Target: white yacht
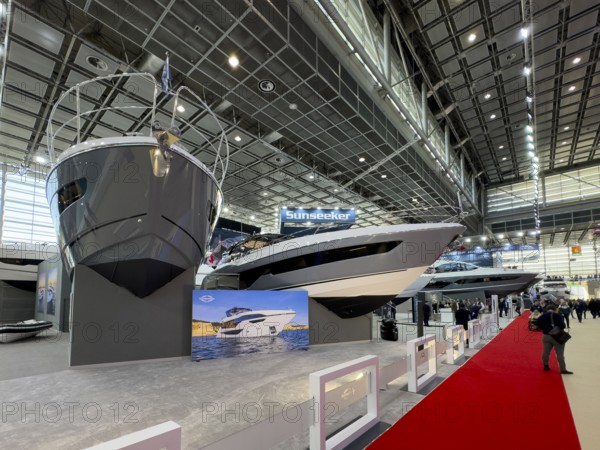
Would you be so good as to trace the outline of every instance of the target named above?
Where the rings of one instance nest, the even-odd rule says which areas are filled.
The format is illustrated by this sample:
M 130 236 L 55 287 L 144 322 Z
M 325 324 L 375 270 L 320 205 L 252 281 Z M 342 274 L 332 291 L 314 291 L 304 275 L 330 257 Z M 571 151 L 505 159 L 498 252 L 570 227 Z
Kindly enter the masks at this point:
M 515 269 L 480 267 L 470 263 L 446 260 L 439 260 L 397 297 L 404 298 L 411 298 L 421 291 L 440 291 L 445 294 L 459 294 L 471 292 L 484 292 L 485 296 L 494 295 L 505 296 L 511 294 L 523 292 L 540 280 L 541 276 L 536 272 L 527 272 Z
M 216 338 L 243 338 L 264 337 L 277 336 L 292 319 L 296 316 L 296 312 L 292 310 L 254 310 L 247 308 L 234 307 L 226 311 L 226 317 L 222 320 L 221 325 L 217 332 Z
M 539 294 L 542 299 L 559 300 L 563 299 L 570 300 L 570 296 L 571 292 L 564 278 L 560 277 L 550 277 L 545 278 L 535 286 L 535 289 Z
M 0 324 L 0 343 L 6 343 L 34 336 L 52 327 L 54 323 L 47 321 L 37 321 L 33 319 L 15 323 Z
M 202 289 L 302 290 L 307 291 L 309 296 L 343 318 L 356 317 L 370 312 L 391 300 L 407 287 L 437 259 L 447 245 L 466 229 L 461 224 L 410 224 L 350 229 L 299 237 L 271 234 L 253 236 L 232 246 L 223 256 L 216 270 L 204 278 Z

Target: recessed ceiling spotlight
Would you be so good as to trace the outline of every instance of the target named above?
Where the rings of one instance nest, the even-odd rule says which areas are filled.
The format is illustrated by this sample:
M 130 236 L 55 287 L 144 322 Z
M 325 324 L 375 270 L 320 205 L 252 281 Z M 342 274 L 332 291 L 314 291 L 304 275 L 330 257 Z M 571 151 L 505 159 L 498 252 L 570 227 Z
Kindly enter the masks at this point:
M 560 159 L 559 163 L 560 161 L 561 163 L 564 162 L 564 159 Z
M 521 37 L 523 38 L 527 38 L 529 34 L 529 32 L 528 28 L 524 27 L 520 29 Z
M 364 157 L 360 157 L 359 160 L 359 162 L 364 162 L 365 160 L 365 158 Z
M 492 118 L 492 120 L 496 118 L 497 116 L 494 114 L 493 113 L 490 117 L 491 120 Z
M 238 135 L 237 134 L 234 138 L 234 140 L 237 142 L 239 142 L 243 139 Z
M 338 192 L 339 190 L 340 189 L 334 188 L 334 192 Z
M 504 145 L 501 145 L 497 148 L 502 149 L 504 148 Z
M 268 192 L 263 192 L 263 196 L 268 196 Z
M 527 145 L 528 148 L 532 150 L 535 148 L 533 143 L 529 142 Z
M 475 33 L 471 33 L 468 37 L 468 41 L 470 42 L 474 42 L 475 41 L 477 37 Z
M 581 62 L 581 58 L 579 57 L 577 57 L 573 59 L 573 64 L 579 64 L 577 63 Z
M 178 106 L 177 104 L 176 110 L 181 113 L 185 112 L 185 107 L 183 105 L 179 104 Z
M 527 65 L 525 66 L 524 67 L 524 74 L 525 76 L 529 76 L 531 73 L 531 67 Z
M 481 236 L 480 240 L 482 241 L 486 241 L 487 240 L 487 236 Z
M 576 88 L 576 86 L 572 85 L 574 86 L 570 86 L 568 90 L 571 92 L 575 90 Z
M 40 156 L 36 156 L 36 162 L 40 163 L 42 164 L 46 162 L 46 159 L 44 157 Z
M 383 174 L 381 176 L 382 180 L 383 179 L 387 178 L 387 175 Z
M 531 158 L 535 156 L 534 152 L 533 151 L 529 151 L 528 154 L 529 157 Z
M 314 174 L 313 176 L 312 174 L 307 177 L 312 180 L 313 178 L 314 180 Z
M 565 126 L 564 129 L 565 131 L 570 129 L 570 126 Z
M 99 71 L 105 72 L 108 71 L 108 64 L 102 59 L 96 56 L 90 55 L 86 57 L 86 63 L 91 67 Z
M 491 94 L 490 93 L 486 93 L 484 97 L 486 100 L 491 98 Z
M 256 216 L 252 215 L 250 216 L 251 220 L 254 220 L 256 218 L 254 217 Z
M 502 160 L 502 161 L 506 161 L 507 159 L 507 157 L 503 157 Z
M 298 105 L 295 103 L 290 103 L 289 105 L 289 109 L 292 110 L 296 110 L 298 109 Z
M 521 237 L 525 234 L 524 233 L 520 231 L 516 234 L 520 237 Z
M 234 55 L 231 55 L 228 60 L 229 63 L 232 68 L 234 68 L 238 67 L 239 63 L 239 59 Z
M 560 144 L 562 145 L 566 145 L 567 143 L 567 141 L 564 141 Z
M 533 133 L 533 129 L 532 126 L 528 125 L 525 128 L 526 133 Z
M 498 234 L 498 239 L 503 239 L 504 238 L 504 234 L 500 233 L 502 234 Z
M 531 95 L 527 95 L 526 97 L 526 101 L 527 103 L 531 103 L 533 99 Z
M 535 155 L 532 159 L 532 161 L 537 163 L 538 161 L 539 163 L 539 158 L 536 156 Z

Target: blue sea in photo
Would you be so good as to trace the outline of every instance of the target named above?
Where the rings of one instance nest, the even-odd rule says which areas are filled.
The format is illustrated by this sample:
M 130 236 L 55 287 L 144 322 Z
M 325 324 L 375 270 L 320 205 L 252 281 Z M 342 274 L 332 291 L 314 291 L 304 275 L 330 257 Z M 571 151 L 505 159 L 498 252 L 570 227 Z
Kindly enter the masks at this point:
M 256 353 L 265 354 L 296 350 L 307 350 L 309 341 L 309 329 L 302 330 L 285 330 L 281 332 L 276 336 L 257 337 L 249 338 L 217 338 L 214 336 L 198 336 L 192 337 L 192 360 L 195 361 L 228 357 L 232 357 Z

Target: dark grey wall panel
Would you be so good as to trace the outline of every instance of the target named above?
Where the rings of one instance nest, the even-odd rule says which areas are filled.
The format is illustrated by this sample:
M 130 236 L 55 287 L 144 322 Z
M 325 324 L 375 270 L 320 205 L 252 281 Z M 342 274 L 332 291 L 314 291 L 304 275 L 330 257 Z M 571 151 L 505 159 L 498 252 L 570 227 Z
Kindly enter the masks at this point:
M 195 279 L 195 269 L 191 268 L 163 287 L 143 299 L 138 298 L 125 289 L 111 283 L 88 267 L 79 265 L 75 267 L 73 286 L 72 317 L 70 360 L 72 366 L 186 356 L 191 356 L 192 295 Z
M 346 342 L 350 341 L 371 340 L 371 314 L 350 319 L 343 319 L 338 316 L 314 300 L 309 297 L 309 345 Z

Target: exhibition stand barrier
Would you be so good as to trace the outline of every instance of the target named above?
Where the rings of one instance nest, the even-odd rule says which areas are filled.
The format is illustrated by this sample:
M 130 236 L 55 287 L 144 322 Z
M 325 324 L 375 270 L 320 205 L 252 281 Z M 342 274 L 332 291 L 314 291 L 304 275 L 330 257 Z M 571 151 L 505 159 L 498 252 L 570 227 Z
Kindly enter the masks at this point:
M 356 359 L 313 373 L 309 375 L 310 399 L 302 403 L 288 404 L 272 415 L 220 440 L 204 446 L 201 450 L 229 450 L 233 448 L 270 448 L 276 446 L 298 434 L 309 431 L 311 450 L 320 450 L 342 448 L 379 421 L 379 389 L 385 390 L 391 382 L 408 374 L 408 391 L 417 392 L 434 378 L 437 372 L 438 356 L 446 355 L 446 363 L 453 364 L 465 352 L 463 325 L 445 326 L 445 340 L 436 343 L 435 334 L 407 341 L 407 355 L 388 365 L 381 367 L 377 356 L 370 355 Z M 88 450 L 139 450 L 151 448 L 171 450 L 179 450 L 181 446 L 181 428 L 173 422 L 167 422 L 94 447 Z M 338 413 L 366 397 L 367 413 L 327 439 L 326 424 L 333 422 L 331 405 L 335 405 L 334 412 Z M 327 383 L 358 372 L 358 374 L 333 389 L 324 390 Z M 483 327 L 498 330 L 491 315 L 482 318 Z M 427 363 L 427 372 L 419 378 L 417 369 Z M 203 415 L 216 414 L 220 411 L 202 411 Z M 260 442 L 260 447 L 252 447 L 251 442 Z
M 147 450 L 152 449 L 177 450 L 181 450 L 181 426 L 171 420 L 164 423 L 141 430 L 89 448 L 86 450 Z
M 435 335 L 428 334 L 420 338 L 407 341 L 408 369 L 408 391 L 416 393 L 424 386 L 433 380 L 437 373 L 437 359 Z M 426 374 L 420 377 L 418 375 L 418 367 L 427 360 L 428 364 L 428 370 Z M 417 349 L 418 346 L 423 346 L 423 349 L 419 351 Z
M 310 448 L 316 450 L 331 450 L 343 448 L 379 422 L 379 357 L 370 355 L 309 374 L 309 381 L 310 393 L 312 400 L 313 419 L 310 428 Z M 328 405 L 335 405 L 335 411 L 341 411 L 365 396 L 367 397 L 367 413 L 360 418 L 327 439 L 327 433 Z M 326 383 L 330 382 L 360 371 L 361 371 L 353 381 L 345 384 L 332 391 L 326 392 Z
M 469 348 L 474 349 L 477 344 L 480 343 L 482 330 L 481 322 L 477 319 L 472 320 L 468 321 L 468 328 L 467 333 L 468 331 Z
M 445 335 L 446 341 L 446 364 L 454 364 L 458 359 L 464 355 L 465 348 L 464 331 L 464 327 L 461 325 L 457 325 L 446 327 Z

